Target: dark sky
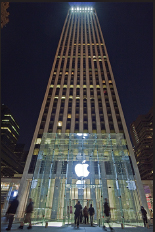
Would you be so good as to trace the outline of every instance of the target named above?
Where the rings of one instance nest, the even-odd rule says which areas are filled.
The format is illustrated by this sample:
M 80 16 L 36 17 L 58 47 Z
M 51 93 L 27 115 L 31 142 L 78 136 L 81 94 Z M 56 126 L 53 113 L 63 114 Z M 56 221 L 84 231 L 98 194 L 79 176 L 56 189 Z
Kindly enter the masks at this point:
M 60 36 L 66 16 L 71 4 L 67 2 L 35 3 L 11 3 L 8 9 L 9 13 L 9 23 L 1 31 L 1 102 L 9 107 L 20 127 L 20 137 L 18 142 L 26 144 L 25 149 L 29 149 L 43 100 L 55 55 Z M 138 115 L 148 113 L 153 104 L 153 3 L 141 2 L 134 3 L 130 2 L 126 3 L 121 2 L 117 3 L 107 2 L 98 2 L 90 4 L 96 9 L 109 57 L 117 87 L 127 126 L 129 128 L 130 123 L 136 119 Z

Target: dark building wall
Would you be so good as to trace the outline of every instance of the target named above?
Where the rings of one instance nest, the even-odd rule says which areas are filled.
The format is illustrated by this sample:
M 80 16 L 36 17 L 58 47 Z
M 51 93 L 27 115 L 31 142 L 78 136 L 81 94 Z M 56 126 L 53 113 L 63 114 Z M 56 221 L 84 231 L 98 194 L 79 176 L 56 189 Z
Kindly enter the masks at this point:
M 133 144 L 134 145 L 135 155 L 137 163 L 141 177 L 142 180 L 152 180 L 153 178 L 153 106 L 146 115 L 141 115 L 137 117 L 137 118 L 130 126 L 130 132 Z

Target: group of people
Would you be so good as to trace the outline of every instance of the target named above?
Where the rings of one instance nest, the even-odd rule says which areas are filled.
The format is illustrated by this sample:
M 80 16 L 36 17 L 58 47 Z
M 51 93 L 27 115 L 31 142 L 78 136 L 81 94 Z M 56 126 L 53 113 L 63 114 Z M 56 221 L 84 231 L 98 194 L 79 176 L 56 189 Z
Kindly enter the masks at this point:
M 93 217 L 95 213 L 94 206 L 93 208 L 91 203 L 89 208 L 88 209 L 86 205 L 82 210 L 82 207 L 80 203 L 80 201 L 79 200 L 75 206 L 74 205 L 75 210 L 74 215 L 75 213 L 75 227 L 77 224 L 77 228 L 79 228 L 79 223 L 82 222 L 82 218 L 84 217 L 84 223 L 87 224 L 88 224 L 88 216 L 90 216 L 90 223 L 92 227 L 93 225 Z M 6 213 L 6 217 L 9 221 L 8 228 L 7 226 L 6 230 L 11 230 L 12 224 L 17 210 L 18 204 L 19 206 L 18 195 L 10 204 Z M 31 198 L 29 198 L 29 202 L 27 206 L 25 211 L 25 215 L 24 220 L 23 220 L 18 228 L 21 229 L 23 229 L 24 225 L 24 223 L 29 223 L 29 225 L 27 228 L 27 229 L 31 229 L 32 227 L 31 221 L 31 217 L 33 210 L 33 203 Z M 105 218 L 104 222 L 108 224 L 111 231 L 114 229 L 110 226 L 110 220 L 111 216 L 110 209 L 107 198 L 105 198 L 104 207 L 104 212 Z M 146 227 L 148 222 L 147 219 L 147 213 L 143 206 L 141 206 L 141 212 L 144 224 L 144 227 Z M 153 220 L 153 213 L 152 211 L 150 212 L 151 220 Z M 104 224 L 103 228 L 105 231 L 107 230 Z
M 18 196 L 16 196 L 14 200 L 13 200 L 9 206 L 7 211 L 6 213 L 6 217 L 9 222 L 8 227 L 7 226 L 6 230 L 11 230 L 12 225 L 13 223 L 14 217 L 16 213 L 19 203 Z M 19 227 L 17 228 L 22 229 L 23 229 L 24 223 L 29 223 L 29 227 L 28 225 L 27 229 L 32 229 L 31 219 L 31 215 L 33 210 L 33 203 L 31 198 L 29 198 L 29 202 L 26 208 L 25 213 L 24 221 L 22 222 L 21 223 Z
M 82 222 L 82 215 L 84 218 L 84 223 L 87 224 L 88 222 L 88 215 L 90 215 L 90 223 L 92 227 L 93 225 L 93 217 L 95 213 L 94 206 L 93 208 L 91 203 L 89 210 L 86 205 L 83 209 L 82 211 L 82 207 L 79 200 L 76 205 L 73 207 L 76 208 L 75 213 L 74 211 L 75 217 L 75 227 L 77 224 L 77 228 L 79 228 L 79 223 Z M 110 217 L 111 219 L 110 209 L 107 198 L 105 198 L 104 207 L 105 222 L 109 225 L 110 230 L 112 231 L 113 229 L 110 225 Z M 107 230 L 104 224 L 103 229 L 106 231 Z
M 92 227 L 93 225 L 93 217 L 95 213 L 94 206 L 93 208 L 91 203 L 90 206 L 89 210 L 86 205 L 83 209 L 82 211 L 82 207 L 79 200 L 76 205 L 73 207 L 76 208 L 74 213 L 75 215 L 75 227 L 77 224 L 77 228 L 79 228 L 79 223 L 82 222 L 82 217 L 84 217 L 84 223 L 87 224 L 88 222 L 88 215 L 90 215 L 90 223 Z

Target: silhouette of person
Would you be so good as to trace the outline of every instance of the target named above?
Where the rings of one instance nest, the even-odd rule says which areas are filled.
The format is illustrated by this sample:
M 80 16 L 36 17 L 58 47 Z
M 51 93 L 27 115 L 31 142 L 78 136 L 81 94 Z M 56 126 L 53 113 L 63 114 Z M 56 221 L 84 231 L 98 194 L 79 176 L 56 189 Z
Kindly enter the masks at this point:
M 80 215 L 81 213 L 82 207 L 80 203 L 80 201 L 78 201 L 76 205 L 73 207 L 76 208 L 75 213 L 74 211 L 75 217 L 75 226 L 77 223 L 77 228 L 79 228 Z
M 84 220 L 85 218 L 85 224 L 89 223 L 88 222 L 88 210 L 86 205 L 83 210 Z
M 104 212 L 106 220 L 106 222 L 109 226 L 109 227 L 112 232 L 113 229 L 110 225 L 110 220 L 111 216 L 110 209 L 107 198 L 105 198 L 104 207 Z M 104 224 L 103 229 L 106 230 L 107 230 Z
M 7 213 L 6 211 L 7 220 L 9 220 L 9 223 L 7 228 L 5 229 L 7 230 L 11 230 L 12 225 L 14 218 L 15 215 L 17 210 L 18 204 L 19 206 L 19 201 L 17 200 L 18 196 L 17 195 L 11 203 L 9 207 L 8 208 Z
M 93 207 L 92 208 L 92 204 L 90 204 L 90 209 L 89 207 L 88 212 L 90 216 L 90 221 L 92 227 L 93 225 L 93 216 L 95 213 L 95 211 Z
M 147 219 L 147 213 L 143 206 L 141 206 L 141 211 L 144 224 L 144 227 L 146 227 L 147 222 L 148 224 Z
M 23 229 L 24 223 L 29 223 L 29 227 L 28 225 L 27 229 L 32 229 L 31 218 L 32 213 L 33 209 L 33 203 L 31 198 L 29 198 L 29 204 L 27 205 L 25 213 L 26 213 L 25 218 L 23 223 L 22 221 L 19 227 L 17 228 L 22 229 Z

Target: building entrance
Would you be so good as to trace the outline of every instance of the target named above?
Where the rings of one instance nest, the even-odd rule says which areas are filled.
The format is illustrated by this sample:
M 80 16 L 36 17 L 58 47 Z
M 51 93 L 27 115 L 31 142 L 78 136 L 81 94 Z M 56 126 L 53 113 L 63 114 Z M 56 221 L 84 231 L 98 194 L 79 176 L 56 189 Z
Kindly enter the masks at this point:
M 59 134 L 52 134 L 48 133 L 43 136 L 35 168 L 29 196 L 34 200 L 34 211 L 33 216 L 34 220 L 43 218 L 48 221 L 60 221 L 67 224 L 74 222 L 74 206 L 79 199 L 83 207 L 92 204 L 95 210 L 94 223 L 102 223 L 103 217 L 103 210 L 104 199 L 108 198 L 109 203 L 111 210 L 111 221 L 119 223 L 129 223 L 133 224 L 142 223 L 140 211 L 140 204 L 137 187 L 127 148 L 125 145 L 125 140 L 122 134 Z

